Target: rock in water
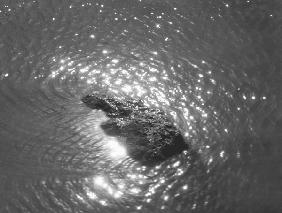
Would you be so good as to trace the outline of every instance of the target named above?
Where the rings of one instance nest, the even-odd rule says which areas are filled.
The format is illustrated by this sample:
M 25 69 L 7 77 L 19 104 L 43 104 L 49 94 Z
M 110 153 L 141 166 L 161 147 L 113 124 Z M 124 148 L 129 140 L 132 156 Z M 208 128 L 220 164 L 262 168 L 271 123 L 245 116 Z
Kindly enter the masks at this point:
M 128 154 L 134 159 L 145 165 L 152 165 L 160 162 L 176 154 L 178 154 L 188 147 L 183 137 L 178 129 L 173 124 L 165 113 L 159 109 L 146 107 L 140 100 L 129 100 L 123 101 L 104 95 L 92 94 L 94 95 L 88 95 L 82 98 L 82 101 L 90 108 L 104 111 L 110 119 L 107 121 L 102 123 L 101 127 L 107 135 L 114 136 L 120 136 L 126 138 L 125 146 L 127 147 Z

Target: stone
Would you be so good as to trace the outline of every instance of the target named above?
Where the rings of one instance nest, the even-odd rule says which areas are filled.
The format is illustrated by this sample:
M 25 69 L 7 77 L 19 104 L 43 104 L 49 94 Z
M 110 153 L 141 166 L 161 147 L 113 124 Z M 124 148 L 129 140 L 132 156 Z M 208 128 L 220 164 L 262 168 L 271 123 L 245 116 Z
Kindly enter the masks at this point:
M 82 100 L 89 108 L 104 111 L 106 115 L 109 119 L 101 124 L 101 127 L 107 135 L 118 137 L 122 137 L 126 139 L 125 145 L 127 149 L 129 156 L 144 165 L 153 165 L 161 162 L 173 156 L 182 152 L 183 150 L 188 149 L 188 146 L 180 132 L 173 124 L 169 117 L 162 110 L 145 106 L 141 100 L 136 100 L 132 99 L 128 100 L 121 100 L 105 95 L 91 94 L 93 95 L 88 95 L 82 98 Z

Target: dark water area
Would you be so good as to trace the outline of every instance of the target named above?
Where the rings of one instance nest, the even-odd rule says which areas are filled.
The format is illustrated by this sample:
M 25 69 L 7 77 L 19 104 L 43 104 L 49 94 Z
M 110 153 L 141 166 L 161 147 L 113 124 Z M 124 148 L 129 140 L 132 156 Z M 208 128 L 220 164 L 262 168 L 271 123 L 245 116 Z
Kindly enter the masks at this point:
M 33 1 L 13 0 L 0 0 L 0 212 L 186 212 L 282 212 L 282 62 L 281 58 L 282 42 L 282 2 L 273 0 L 213 0 L 103 0 L 97 1 L 69 0 L 37 0 Z M 191 148 L 153 167 L 144 166 L 129 156 L 125 146 L 121 146 L 117 138 L 105 134 L 99 125 L 108 119 L 103 112 L 91 109 L 81 102 L 81 98 L 94 92 L 114 95 L 122 100 L 127 98 L 142 99 L 146 106 L 161 109 L 169 115 Z

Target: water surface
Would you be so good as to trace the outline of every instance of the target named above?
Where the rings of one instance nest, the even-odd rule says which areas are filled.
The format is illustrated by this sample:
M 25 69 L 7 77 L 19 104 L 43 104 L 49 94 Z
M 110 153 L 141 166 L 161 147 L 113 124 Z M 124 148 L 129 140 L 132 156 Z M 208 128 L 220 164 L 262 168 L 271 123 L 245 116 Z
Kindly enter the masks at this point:
M 167 0 L 114 0 L 86 1 L 41 0 L 31 1 L 16 0 L 0 2 L 0 212 L 204 212 L 281 212 L 282 184 L 282 128 L 281 19 L 281 2 L 272 0 L 247 1 Z M 143 166 L 129 157 L 116 138 L 105 135 L 98 125 L 107 119 L 103 113 L 89 109 L 81 101 L 82 96 L 95 92 L 107 93 L 123 99 L 130 98 L 142 99 L 147 106 L 160 108 L 170 115 L 198 157 L 186 151 L 152 168 Z

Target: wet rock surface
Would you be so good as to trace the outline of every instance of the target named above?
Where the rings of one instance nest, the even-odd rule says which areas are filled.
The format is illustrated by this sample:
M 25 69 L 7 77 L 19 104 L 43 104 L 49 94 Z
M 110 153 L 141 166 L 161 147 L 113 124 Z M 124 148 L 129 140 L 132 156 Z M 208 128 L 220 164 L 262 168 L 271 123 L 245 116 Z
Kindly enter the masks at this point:
M 94 94 L 92 95 L 88 95 L 82 98 L 82 101 L 90 108 L 104 111 L 110 119 L 102 123 L 101 127 L 107 135 L 127 138 L 125 144 L 129 155 L 134 159 L 146 165 L 153 165 L 163 161 L 174 155 L 181 153 L 183 150 L 188 149 L 188 146 L 180 132 L 173 124 L 169 118 L 162 110 L 155 108 L 149 108 L 145 106 L 141 100 L 128 100 L 122 101 L 106 95 L 100 95 Z

